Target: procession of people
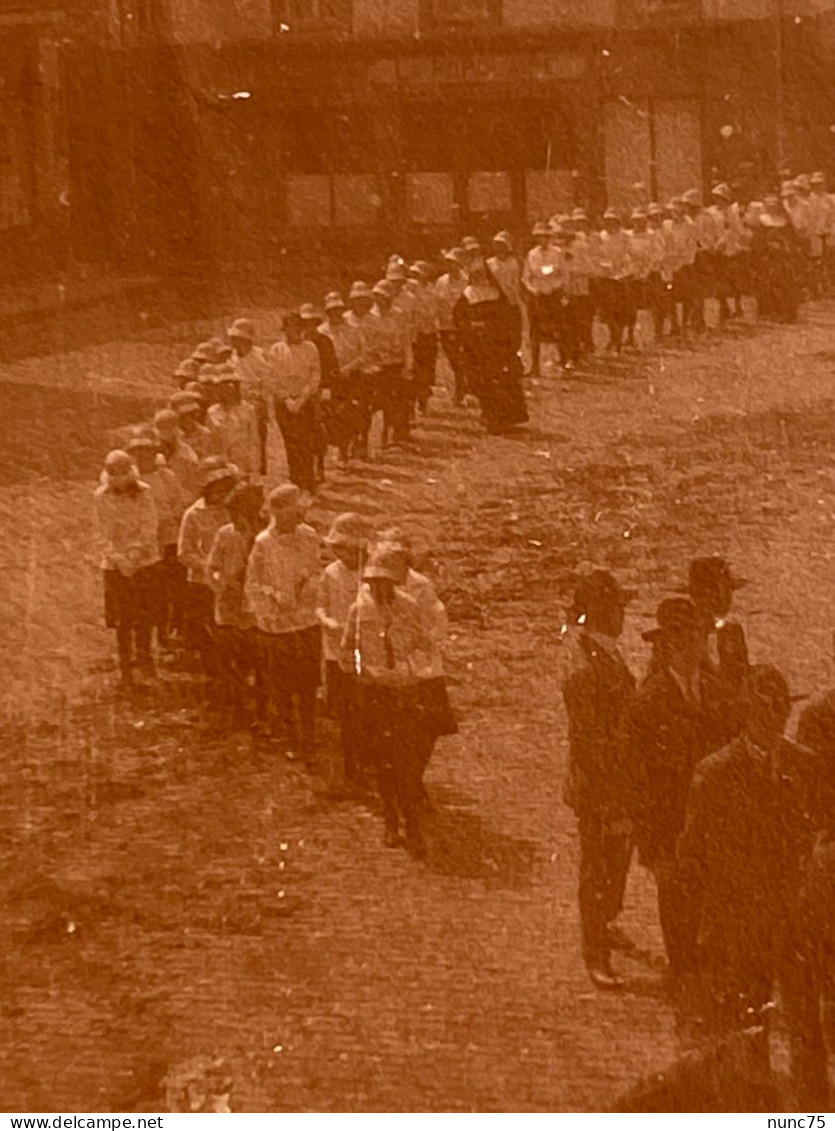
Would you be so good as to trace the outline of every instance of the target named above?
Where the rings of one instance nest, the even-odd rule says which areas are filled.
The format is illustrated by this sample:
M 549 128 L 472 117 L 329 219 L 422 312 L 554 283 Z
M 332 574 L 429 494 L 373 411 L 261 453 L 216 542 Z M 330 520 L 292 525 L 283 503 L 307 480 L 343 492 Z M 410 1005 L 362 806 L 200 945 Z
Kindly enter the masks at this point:
M 470 236 L 431 263 L 391 256 L 379 280 L 363 280 L 285 313 L 282 340 L 262 347 L 252 321 L 237 317 L 224 338 L 205 340 L 176 368 L 170 401 L 107 455 L 94 503 L 107 626 L 115 630 L 121 684 L 130 693 L 171 661 L 189 664 L 205 679 L 205 719 L 221 731 L 247 727 L 261 742 L 308 766 L 316 764 L 323 713 L 340 724 L 341 786 L 351 795 L 380 794 L 385 844 L 425 856 L 426 772 L 437 740 L 458 728 L 443 674 L 447 613 L 430 579 L 421 573 L 408 530 L 378 530 L 359 513 L 344 512 L 322 533 L 308 523 L 308 513 L 324 476 L 414 445 L 440 382 L 460 413 L 478 412 L 488 435 L 506 434 L 528 422 L 522 357 L 530 357 L 529 376 L 541 376 L 544 344 L 555 345 L 563 372 L 574 370 L 599 349 L 613 353 L 643 346 L 635 327 L 645 310 L 655 335 L 693 342 L 705 331 L 705 302 L 717 301 L 720 327 L 743 312 L 742 297 L 754 298 L 759 317 L 793 322 L 802 298 L 823 294 L 835 279 L 835 199 L 818 173 L 784 182 L 779 193 L 740 205 L 727 185 L 714 185 L 708 207 L 695 189 L 623 216 L 607 208 L 599 231 L 583 208 L 536 225 L 531 250 L 521 256 L 510 233 L 500 231 L 487 247 Z M 660 602 L 643 680 L 636 679 L 618 647 L 630 594 L 605 570 L 582 577 L 575 589 L 561 682 L 570 730 L 566 798 L 579 821 L 581 949 L 592 983 L 604 992 L 625 988 L 612 954 L 631 947 L 617 923 L 633 858 L 653 876 L 672 993 L 695 1001 L 706 1026 L 718 1034 L 765 1023 L 778 987 L 796 1049 L 796 1076 L 808 1101 L 827 1095 L 820 1007 L 834 972 L 831 922 L 810 892 L 832 891 L 832 759 L 835 755 L 835 710 L 828 701 L 807 709 L 797 743 L 784 738 L 792 697 L 777 668 L 750 662 L 743 629 L 729 614 L 737 580 L 723 558 L 694 560 L 685 592 Z M 283 442 L 286 476 L 272 464 L 271 426 Z

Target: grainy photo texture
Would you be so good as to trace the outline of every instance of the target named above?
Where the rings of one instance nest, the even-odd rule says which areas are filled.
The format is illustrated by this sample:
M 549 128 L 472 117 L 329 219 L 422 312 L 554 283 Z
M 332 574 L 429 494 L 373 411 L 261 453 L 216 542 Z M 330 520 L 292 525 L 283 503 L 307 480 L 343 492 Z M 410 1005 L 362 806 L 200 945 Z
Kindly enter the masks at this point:
M 835 77 L 835 2 L 806 0 L 0 0 L 0 729 L 2 987 L 0 1069 L 4 1106 L 19 1112 L 820 1112 L 829 1106 L 835 935 Z

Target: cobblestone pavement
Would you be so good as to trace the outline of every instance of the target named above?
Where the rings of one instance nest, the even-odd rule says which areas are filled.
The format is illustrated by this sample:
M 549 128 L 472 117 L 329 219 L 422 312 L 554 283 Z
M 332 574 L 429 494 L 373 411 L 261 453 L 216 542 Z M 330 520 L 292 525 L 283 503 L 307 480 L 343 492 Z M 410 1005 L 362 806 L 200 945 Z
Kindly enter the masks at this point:
M 422 534 L 452 616 L 449 675 L 463 718 L 460 736 L 441 742 L 427 779 L 435 807 L 425 865 L 382 847 L 380 815 L 358 804 L 332 801 L 328 733 L 316 775 L 262 754 L 241 734 L 220 742 L 198 728 L 188 687 L 170 678 L 142 702 L 121 705 L 112 694 L 111 642 L 99 623 L 98 579 L 88 551 L 90 464 L 100 454 L 83 412 L 73 430 L 64 425 L 88 373 L 121 367 L 106 404 L 87 381 L 99 427 L 116 427 L 157 391 L 177 343 L 145 341 L 15 366 L 1 390 L 41 451 L 63 453 L 35 467 L 14 461 L 21 437 L 3 432 L 2 675 L 6 754 L 1 771 L 4 958 L 0 1062 L 7 1110 L 156 1110 L 202 1102 L 244 1110 L 602 1110 L 637 1079 L 667 1066 L 678 1053 L 673 1018 L 661 987 L 661 949 L 650 883 L 634 869 L 623 924 L 640 946 L 635 959 L 619 961 L 630 982 L 624 995 L 600 996 L 587 983 L 579 956 L 574 825 L 560 798 L 565 733 L 558 697 L 559 624 L 576 572 L 590 564 L 607 564 L 641 591 L 627 628 L 626 650 L 639 672 L 647 659 L 639 636 L 658 601 L 682 581 L 682 566 L 694 552 L 724 551 L 752 581 L 739 601 L 755 660 L 777 657 L 797 691 L 812 693 L 830 683 L 833 492 L 832 382 L 834 306 L 819 304 L 797 328 L 740 326 L 694 353 L 665 350 L 598 365 L 567 380 L 551 371 L 531 390 L 532 426 L 513 440 L 482 437 L 475 420 L 439 397 L 421 429 L 421 452 L 329 480 L 312 516 L 318 527 L 348 505 L 382 521 L 396 518 Z

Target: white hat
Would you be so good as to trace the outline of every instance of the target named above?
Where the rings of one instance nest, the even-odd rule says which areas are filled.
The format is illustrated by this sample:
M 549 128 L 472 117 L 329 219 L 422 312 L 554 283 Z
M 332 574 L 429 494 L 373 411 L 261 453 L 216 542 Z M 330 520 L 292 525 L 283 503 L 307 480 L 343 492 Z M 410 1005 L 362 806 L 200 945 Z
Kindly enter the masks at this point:
M 684 204 L 695 206 L 699 206 L 701 203 L 701 197 L 698 189 L 694 188 L 691 188 L 682 193 L 681 199 Z
M 234 321 L 226 331 L 227 337 L 231 338 L 235 337 L 241 339 L 253 342 L 255 338 L 255 334 L 254 325 L 252 321 L 246 318 L 239 318 Z
M 325 312 L 337 309 L 345 310 L 345 303 L 341 296 L 338 292 L 330 292 L 325 296 L 324 303 L 324 308 Z
M 368 284 L 362 281 L 355 281 L 352 285 L 349 294 L 349 300 L 359 299 L 357 298 L 374 299 Z

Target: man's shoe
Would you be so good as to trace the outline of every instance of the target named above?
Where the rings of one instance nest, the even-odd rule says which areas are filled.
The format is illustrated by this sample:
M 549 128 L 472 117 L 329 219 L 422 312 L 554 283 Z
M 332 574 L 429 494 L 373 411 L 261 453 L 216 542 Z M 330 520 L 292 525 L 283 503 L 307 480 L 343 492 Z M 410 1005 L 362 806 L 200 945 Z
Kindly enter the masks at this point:
M 588 972 L 590 979 L 596 988 L 605 991 L 615 992 L 622 990 L 625 986 L 625 980 L 611 971 L 600 967 L 589 967 Z

